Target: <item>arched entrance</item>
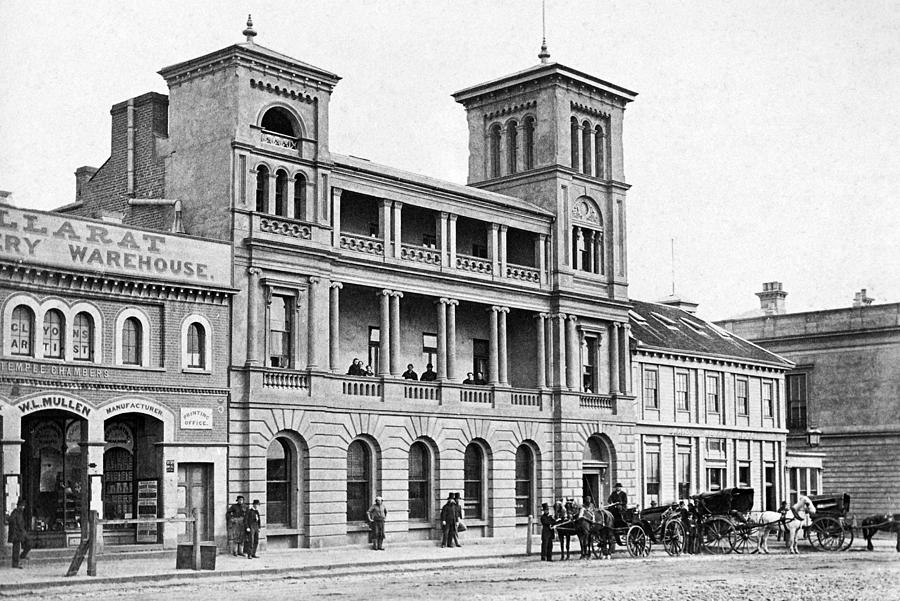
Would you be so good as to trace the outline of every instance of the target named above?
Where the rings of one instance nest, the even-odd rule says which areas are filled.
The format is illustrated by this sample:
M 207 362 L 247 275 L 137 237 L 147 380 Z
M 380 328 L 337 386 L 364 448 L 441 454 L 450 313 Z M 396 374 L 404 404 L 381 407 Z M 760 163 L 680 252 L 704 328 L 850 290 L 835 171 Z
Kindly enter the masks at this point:
M 590 499 L 598 506 L 605 503 L 611 491 L 611 476 L 613 469 L 612 455 L 608 441 L 602 437 L 596 435 L 591 437 L 586 441 L 583 457 L 582 500 L 586 505 Z

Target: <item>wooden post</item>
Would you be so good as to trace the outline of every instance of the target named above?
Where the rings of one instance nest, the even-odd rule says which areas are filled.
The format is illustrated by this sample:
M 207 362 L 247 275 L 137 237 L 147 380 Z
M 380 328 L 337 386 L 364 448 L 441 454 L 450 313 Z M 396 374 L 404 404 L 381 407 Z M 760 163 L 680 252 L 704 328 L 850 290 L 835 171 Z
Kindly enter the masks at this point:
M 191 512 L 193 523 L 192 521 L 193 529 L 193 544 L 192 565 L 192 569 L 197 570 L 201 570 L 200 532 L 199 511 L 197 508 L 193 508 Z
M 533 516 L 529 514 L 528 517 L 527 527 L 526 550 L 526 555 L 529 556 L 532 554 L 532 542 L 533 520 Z
M 98 537 L 102 536 L 102 532 L 99 528 L 99 516 L 97 510 L 91 510 L 89 522 L 89 541 L 87 571 L 88 576 L 97 576 Z

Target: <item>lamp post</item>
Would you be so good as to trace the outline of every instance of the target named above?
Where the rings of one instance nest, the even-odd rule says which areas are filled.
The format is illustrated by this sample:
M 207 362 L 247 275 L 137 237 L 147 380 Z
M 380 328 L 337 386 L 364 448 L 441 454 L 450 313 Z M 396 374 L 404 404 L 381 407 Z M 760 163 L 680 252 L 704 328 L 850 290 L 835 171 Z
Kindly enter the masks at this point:
M 821 438 L 822 434 L 821 430 L 816 427 L 808 427 L 806 434 L 807 442 L 808 446 L 815 448 L 819 446 L 821 442 Z

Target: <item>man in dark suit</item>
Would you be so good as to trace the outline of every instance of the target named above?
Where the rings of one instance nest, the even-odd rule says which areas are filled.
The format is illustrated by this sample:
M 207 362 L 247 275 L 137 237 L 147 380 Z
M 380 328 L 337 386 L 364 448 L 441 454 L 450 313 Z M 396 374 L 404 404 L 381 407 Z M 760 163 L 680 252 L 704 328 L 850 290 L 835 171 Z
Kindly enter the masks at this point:
M 25 504 L 24 500 L 19 499 L 16 508 L 9 514 L 8 538 L 8 542 L 12 543 L 12 554 L 11 559 L 13 568 L 23 568 L 20 564 L 20 559 L 26 559 L 31 547 L 31 541 L 27 531 L 24 513 L 24 508 Z
M 457 513 L 453 493 L 450 493 L 447 500 L 440 513 L 442 530 L 442 536 L 441 547 L 452 547 L 457 525 Z
M 245 520 L 245 537 L 244 550 L 249 558 L 257 558 L 257 551 L 259 540 L 259 533 L 261 526 L 261 517 L 259 512 L 260 500 L 254 500 L 250 509 L 247 510 Z
M 247 509 L 244 503 L 244 497 L 240 495 L 236 497 L 236 501 L 228 510 L 227 514 L 229 530 L 229 541 L 231 546 L 232 554 L 235 556 L 243 554 L 242 544 L 244 539 L 245 521 Z
M 542 503 L 542 513 L 540 520 L 542 526 L 541 541 L 541 561 L 553 561 L 552 557 L 553 543 L 555 535 L 553 528 L 556 522 L 554 516 L 550 514 L 548 503 Z
M 611 505 L 616 504 L 623 508 L 627 506 L 627 493 L 624 491 L 621 483 L 616 483 L 614 491 L 610 494 L 607 500 L 607 504 Z
M 454 508 L 456 515 L 456 519 L 457 523 L 452 532 L 452 540 L 456 547 L 461 547 L 458 536 L 459 528 L 459 523 L 462 521 L 464 512 L 460 492 L 453 492 L 454 502 Z

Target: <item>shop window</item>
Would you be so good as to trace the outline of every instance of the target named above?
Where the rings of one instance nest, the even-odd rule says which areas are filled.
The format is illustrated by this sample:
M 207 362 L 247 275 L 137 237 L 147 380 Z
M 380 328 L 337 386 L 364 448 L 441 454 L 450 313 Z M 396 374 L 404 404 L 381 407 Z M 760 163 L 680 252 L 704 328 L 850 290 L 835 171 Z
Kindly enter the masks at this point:
M 72 326 L 72 337 L 73 359 L 77 361 L 94 361 L 94 321 L 92 316 L 85 312 L 80 312 L 75 316 Z
M 659 503 L 660 489 L 660 453 L 657 446 L 655 450 L 647 452 L 645 458 L 646 463 L 645 470 L 646 495 L 648 502 L 653 501 Z
M 64 335 L 65 319 L 61 311 L 56 309 L 52 309 L 46 312 L 42 326 L 43 336 L 43 354 L 44 358 L 51 358 L 60 359 L 64 358 Z
M 275 438 L 268 447 L 266 460 L 267 524 L 271 526 L 289 527 L 291 523 L 290 517 L 292 482 L 294 467 L 293 454 L 290 444 L 282 438 Z
M 517 517 L 525 517 L 529 515 L 534 515 L 534 489 L 535 463 L 533 450 L 527 444 L 523 444 L 518 447 L 516 454 L 515 495 L 515 509 Z
M 347 507 L 346 518 L 348 522 L 359 522 L 365 520 L 367 511 L 371 503 L 372 480 L 371 451 L 368 445 L 362 441 L 356 440 L 350 444 L 347 454 Z
M 34 313 L 30 308 L 24 305 L 20 305 L 13 309 L 9 328 L 9 332 L 11 340 L 10 347 L 10 354 L 20 356 L 33 356 L 33 349 Z
M 676 463 L 677 467 L 678 485 L 678 499 L 689 499 L 691 494 L 691 456 L 689 448 L 683 450 L 679 450 Z
M 409 510 L 409 519 L 418 520 L 427 520 L 431 514 L 430 505 L 431 475 L 430 454 L 425 442 L 417 441 L 411 445 L 409 455 L 409 481 L 408 488 Z
M 479 444 L 473 442 L 467 446 L 464 457 L 464 518 L 483 521 L 484 516 L 485 468 L 484 452 Z

